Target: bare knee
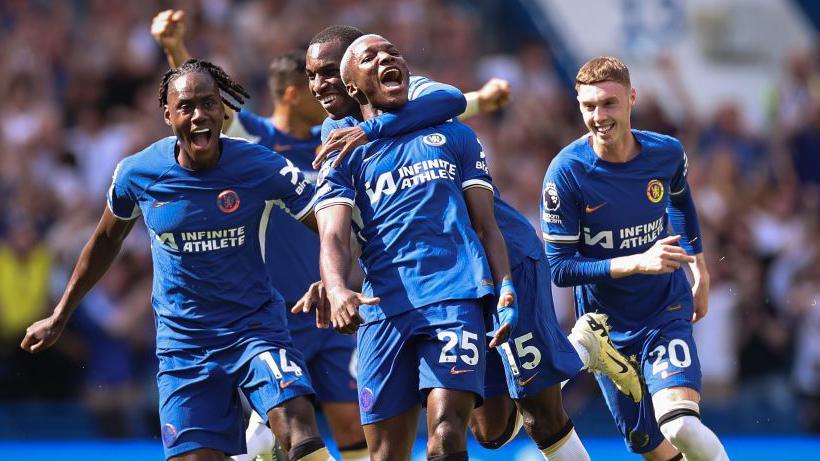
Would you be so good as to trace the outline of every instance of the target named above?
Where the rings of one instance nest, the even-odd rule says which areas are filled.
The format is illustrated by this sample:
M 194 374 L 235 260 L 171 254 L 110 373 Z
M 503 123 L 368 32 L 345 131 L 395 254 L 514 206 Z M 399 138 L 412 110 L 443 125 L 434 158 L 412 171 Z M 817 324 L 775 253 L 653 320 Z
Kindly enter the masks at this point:
M 535 396 L 521 399 L 517 401 L 523 417 L 523 424 L 525 429 L 530 436 L 539 446 L 543 444 L 549 445 L 549 441 L 558 435 L 566 432 L 568 424 L 572 425 L 564 410 L 560 396 L 560 391 L 558 387 L 546 389 Z
M 469 427 L 478 442 L 483 446 L 490 449 L 499 448 L 495 446 L 509 432 L 515 430 L 515 425 L 518 419 L 517 410 L 515 405 L 509 397 L 505 395 L 488 398 L 481 407 L 472 412 L 469 421 Z
M 305 397 L 297 397 L 283 403 L 279 406 L 270 410 L 268 414 L 270 426 L 283 449 L 288 450 L 306 440 L 320 437 L 315 418 L 314 409 L 312 403 Z

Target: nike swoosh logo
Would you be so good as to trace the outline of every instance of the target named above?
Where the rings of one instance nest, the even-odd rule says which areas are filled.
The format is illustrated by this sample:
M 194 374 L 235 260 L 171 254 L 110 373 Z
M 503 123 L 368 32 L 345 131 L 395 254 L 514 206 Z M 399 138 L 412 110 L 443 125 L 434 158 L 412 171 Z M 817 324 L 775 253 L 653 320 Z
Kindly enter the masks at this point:
M 540 372 L 536 372 L 536 373 L 526 379 L 519 379 L 518 383 L 521 387 L 525 386 L 533 380 Z
M 620 373 L 627 373 L 628 369 L 627 365 L 622 362 L 616 357 L 609 353 L 606 354 L 621 368 Z
M 594 207 L 590 207 L 588 204 L 585 208 L 585 212 L 588 213 L 592 213 L 596 211 L 608 203 L 609 202 L 604 202 Z
M 171 201 L 165 201 L 163 202 L 154 202 L 152 205 L 153 208 L 157 208 L 165 205 L 169 203 L 171 203 Z
M 663 371 L 661 374 L 662 379 L 666 379 L 671 376 L 683 373 L 683 371 L 678 371 L 670 372 Z
M 282 389 L 289 387 L 289 386 L 295 382 L 296 382 L 296 380 L 293 380 L 289 381 L 280 381 L 279 383 L 279 387 Z
M 471 372 L 475 371 L 472 369 L 456 369 L 456 366 L 453 366 L 450 370 L 450 374 L 456 375 Z

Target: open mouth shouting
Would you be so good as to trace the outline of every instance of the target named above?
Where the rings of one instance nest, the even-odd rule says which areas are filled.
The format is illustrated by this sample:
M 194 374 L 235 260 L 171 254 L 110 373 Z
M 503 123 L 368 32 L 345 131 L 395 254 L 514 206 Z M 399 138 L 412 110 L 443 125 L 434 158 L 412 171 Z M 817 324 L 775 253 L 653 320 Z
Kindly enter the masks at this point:
M 192 147 L 197 150 L 203 150 L 207 148 L 210 144 L 211 140 L 213 136 L 213 131 L 209 128 L 196 128 L 191 131 L 190 142 Z
M 390 89 L 397 88 L 401 87 L 403 83 L 403 74 L 400 68 L 393 66 L 387 66 L 380 72 L 379 76 L 379 80 L 381 84 L 385 87 Z

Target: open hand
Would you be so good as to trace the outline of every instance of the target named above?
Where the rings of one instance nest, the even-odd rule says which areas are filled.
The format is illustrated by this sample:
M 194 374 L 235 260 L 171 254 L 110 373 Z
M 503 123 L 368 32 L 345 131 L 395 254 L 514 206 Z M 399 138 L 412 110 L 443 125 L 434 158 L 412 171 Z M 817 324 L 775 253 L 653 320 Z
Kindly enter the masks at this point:
M 358 311 L 360 304 L 377 305 L 381 300 L 377 297 L 368 297 L 348 289 L 342 287 L 338 287 L 326 292 L 330 306 L 330 316 L 335 330 L 341 333 L 350 335 L 354 334 L 363 322 L 363 320 Z
M 363 129 L 358 126 L 335 129 L 332 130 L 322 145 L 313 162 L 313 168 L 319 168 L 333 151 L 338 151 L 338 154 L 332 163 L 332 167 L 338 167 L 341 163 L 343 159 L 357 147 L 365 144 L 369 141 Z

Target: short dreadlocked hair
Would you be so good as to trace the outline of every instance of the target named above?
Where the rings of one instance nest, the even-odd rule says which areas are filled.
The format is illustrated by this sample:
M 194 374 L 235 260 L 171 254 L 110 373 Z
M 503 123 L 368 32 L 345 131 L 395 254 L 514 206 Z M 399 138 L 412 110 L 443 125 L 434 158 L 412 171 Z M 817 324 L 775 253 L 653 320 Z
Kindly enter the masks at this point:
M 243 86 L 237 83 L 220 67 L 208 61 L 195 59 L 189 59 L 177 68 L 170 69 L 164 74 L 160 85 L 159 100 L 160 107 L 166 107 L 168 99 L 168 88 L 170 83 L 181 76 L 197 72 L 206 73 L 212 77 L 220 91 L 226 93 L 231 97 L 233 101 L 220 94 L 221 99 L 226 106 L 238 113 L 240 107 L 250 96 Z
M 283 96 L 285 91 L 288 86 L 299 84 L 307 84 L 305 69 L 305 50 L 294 50 L 276 57 L 271 61 L 268 71 L 268 87 L 274 99 L 278 101 Z
M 315 35 L 311 40 L 308 46 L 311 46 L 315 44 L 321 44 L 335 41 L 339 42 L 343 50 L 350 46 L 351 43 L 365 34 L 358 28 L 352 26 L 340 25 L 333 25 L 324 29 Z

